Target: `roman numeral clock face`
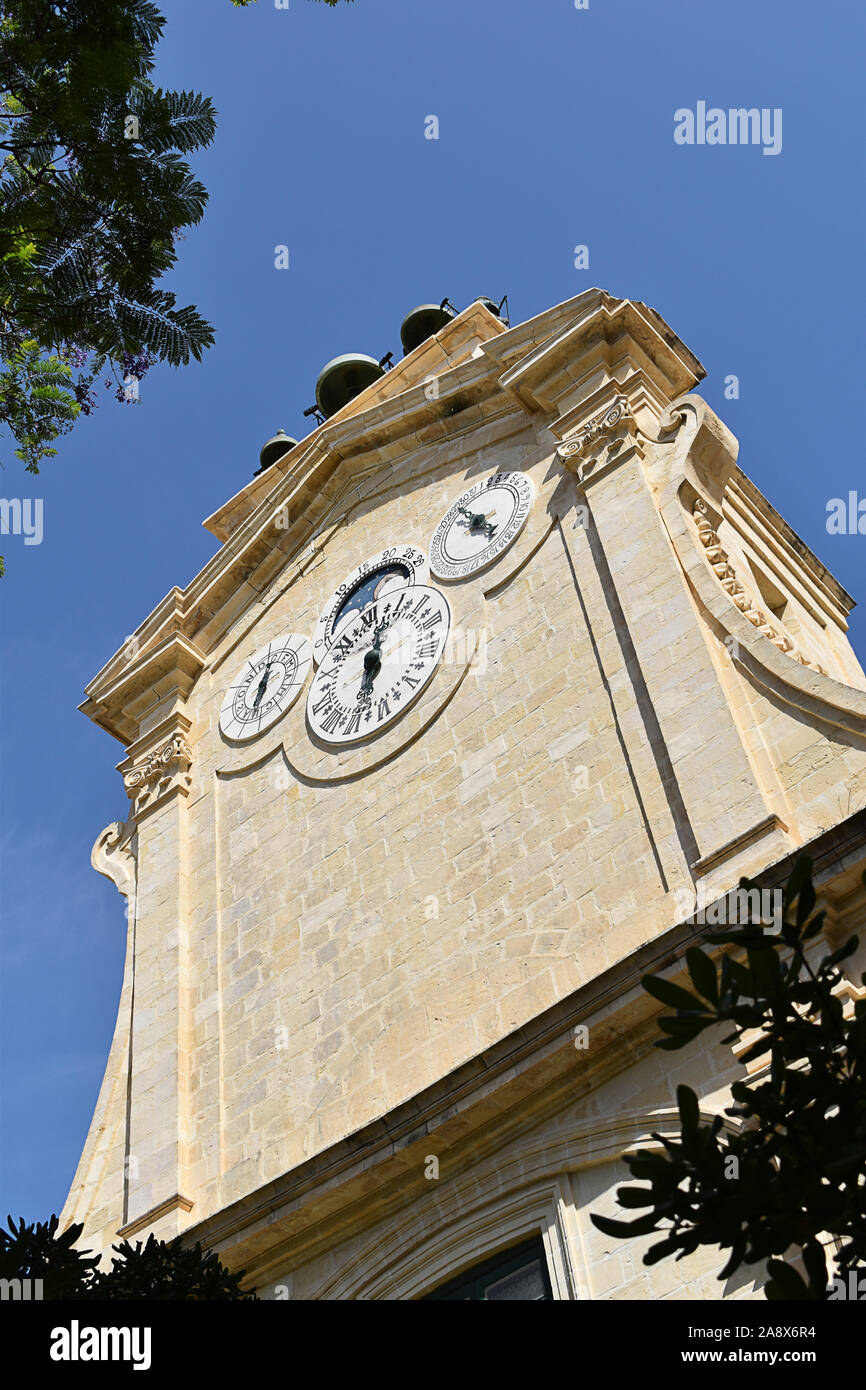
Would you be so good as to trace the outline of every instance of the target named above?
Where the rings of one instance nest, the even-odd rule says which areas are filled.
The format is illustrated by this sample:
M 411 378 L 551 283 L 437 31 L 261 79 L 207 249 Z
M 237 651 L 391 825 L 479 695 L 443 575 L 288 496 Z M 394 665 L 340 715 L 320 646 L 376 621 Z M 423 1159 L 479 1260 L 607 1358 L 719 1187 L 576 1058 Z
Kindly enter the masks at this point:
M 425 582 L 427 575 L 427 564 L 425 554 L 412 545 L 392 546 L 365 560 L 349 574 L 331 596 L 319 619 L 313 638 L 313 656 L 318 666 L 332 643 L 336 633 L 360 612 L 389 591 Z
M 224 697 L 219 726 L 227 739 L 249 740 L 268 728 L 288 709 L 302 689 L 314 659 L 318 667 L 306 701 L 308 731 L 324 743 L 337 747 L 362 742 L 393 724 L 419 696 L 436 671 L 448 637 L 452 615 L 445 595 L 425 583 L 429 567 L 424 553 L 409 544 L 388 548 L 362 562 L 333 593 L 321 614 L 311 642 L 295 633 L 276 639 L 248 661 Z M 429 569 L 440 580 L 469 578 L 490 565 L 513 543 L 525 524 L 533 501 L 533 485 L 527 474 L 501 471 L 479 482 L 459 497 L 437 526 L 431 546 Z
M 312 650 L 309 638 L 295 633 L 288 633 L 274 639 L 244 663 L 225 695 L 219 717 L 219 725 L 224 737 L 237 741 L 250 740 L 275 723 L 296 700 L 302 689 L 312 664 Z
M 351 744 L 378 732 L 396 720 L 419 695 L 433 675 L 442 654 L 450 627 L 450 610 L 445 596 L 421 583 L 401 588 L 386 588 L 382 596 L 349 619 L 342 621 L 320 666 L 308 694 L 307 715 L 311 730 L 322 740 L 336 745 Z

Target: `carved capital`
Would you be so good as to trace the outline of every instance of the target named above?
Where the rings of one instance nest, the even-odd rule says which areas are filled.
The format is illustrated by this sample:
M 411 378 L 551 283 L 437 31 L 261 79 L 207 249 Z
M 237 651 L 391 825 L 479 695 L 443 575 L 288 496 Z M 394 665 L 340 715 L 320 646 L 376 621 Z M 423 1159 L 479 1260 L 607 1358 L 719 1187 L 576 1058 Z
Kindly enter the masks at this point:
M 627 398 L 619 394 L 611 404 L 581 427 L 575 438 L 566 441 L 558 446 L 557 453 L 566 468 L 575 473 L 582 482 L 591 474 L 619 461 L 631 445 L 643 453 L 638 436 L 638 429 Z
M 140 761 L 133 761 L 121 765 L 126 790 L 132 804 L 131 813 L 133 817 L 138 817 L 169 797 L 178 794 L 186 797 L 189 793 L 191 781 L 192 750 L 185 736 L 188 729 L 188 721 L 183 721 L 187 728 L 176 728 Z

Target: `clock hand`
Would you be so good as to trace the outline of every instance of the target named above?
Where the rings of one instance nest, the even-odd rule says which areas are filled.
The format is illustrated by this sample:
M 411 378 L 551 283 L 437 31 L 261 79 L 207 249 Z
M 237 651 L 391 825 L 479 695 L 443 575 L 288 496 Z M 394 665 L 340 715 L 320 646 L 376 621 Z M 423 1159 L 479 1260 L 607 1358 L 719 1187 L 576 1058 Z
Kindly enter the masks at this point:
M 260 678 L 252 708 L 256 710 L 259 705 L 267 687 L 271 666 L 273 664 L 269 662 Z
M 462 506 L 458 508 L 458 512 L 465 517 L 470 530 L 479 529 L 483 529 L 488 538 L 492 538 L 496 530 L 496 524 L 489 521 L 487 516 L 495 514 L 472 513 L 465 507 Z
M 364 654 L 364 675 L 358 694 L 359 699 L 372 693 L 373 682 L 381 669 L 382 652 L 381 647 L 382 638 L 389 625 L 387 618 L 376 626 L 373 637 L 373 644 Z

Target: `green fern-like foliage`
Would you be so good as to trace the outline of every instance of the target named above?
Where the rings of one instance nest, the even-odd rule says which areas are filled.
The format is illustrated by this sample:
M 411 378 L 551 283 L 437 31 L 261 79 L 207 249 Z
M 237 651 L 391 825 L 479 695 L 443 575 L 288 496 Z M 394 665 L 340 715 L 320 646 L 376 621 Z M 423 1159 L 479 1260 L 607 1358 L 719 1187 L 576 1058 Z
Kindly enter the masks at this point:
M 177 366 L 200 358 L 213 341 L 213 329 L 193 306 L 178 306 L 174 294 L 158 284 L 175 263 L 177 237 L 203 217 L 208 195 L 184 158 L 212 141 L 216 126 L 211 99 L 191 91 L 167 92 L 151 83 L 155 49 L 165 20 L 150 0 L 4 0 L 0 17 L 0 355 L 5 370 L 0 394 L 1 420 L 16 439 L 16 453 L 33 472 L 50 452 L 53 439 L 73 422 L 93 375 L 106 362 L 120 364 L 143 355 Z M 63 370 L 62 352 L 69 343 L 91 358 L 89 379 Z
M 68 365 L 54 354 L 43 354 L 37 342 L 30 338 L 14 347 L 0 372 L 0 419 L 14 421 L 17 444 L 14 455 L 24 463 L 28 472 L 37 472 L 39 459 L 57 453 L 50 442 L 71 428 L 81 410 L 75 395 L 70 389 L 72 372 Z

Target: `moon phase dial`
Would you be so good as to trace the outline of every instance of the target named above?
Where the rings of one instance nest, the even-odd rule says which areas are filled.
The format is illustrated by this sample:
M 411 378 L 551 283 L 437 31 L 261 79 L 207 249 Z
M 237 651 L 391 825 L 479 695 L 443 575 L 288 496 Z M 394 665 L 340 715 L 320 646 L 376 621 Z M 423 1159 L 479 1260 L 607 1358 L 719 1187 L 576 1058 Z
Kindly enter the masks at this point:
M 441 520 L 434 534 L 430 549 L 430 570 L 436 577 L 444 580 L 464 578 L 479 572 L 494 562 L 513 542 L 525 524 L 533 501 L 534 491 L 531 479 L 524 473 L 507 472 L 497 474 L 475 485 L 460 497 Z
M 275 723 L 295 701 L 300 693 L 312 665 L 311 645 L 307 637 L 293 632 L 276 638 L 246 661 L 224 697 L 219 718 L 219 726 L 224 736 L 233 740 L 250 740 Z
M 313 656 L 317 664 L 321 662 L 337 632 L 355 616 L 383 597 L 386 592 L 425 582 L 427 575 L 427 563 L 425 555 L 414 546 L 392 546 L 366 560 L 348 575 L 341 585 L 335 590 L 321 614 L 313 639 Z
M 442 656 L 450 626 L 450 608 L 443 594 L 420 583 L 390 590 L 340 626 L 314 678 L 307 700 L 307 717 L 311 730 L 324 741 L 336 745 L 347 745 L 376 734 L 394 722 L 413 703 L 430 680 Z

